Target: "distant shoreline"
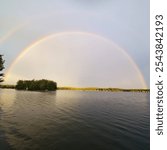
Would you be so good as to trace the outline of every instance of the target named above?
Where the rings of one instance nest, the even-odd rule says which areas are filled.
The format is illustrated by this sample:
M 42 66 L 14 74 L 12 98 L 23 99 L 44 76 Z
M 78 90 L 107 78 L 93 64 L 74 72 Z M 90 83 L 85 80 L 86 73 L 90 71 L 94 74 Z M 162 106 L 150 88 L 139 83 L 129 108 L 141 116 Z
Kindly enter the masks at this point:
M 82 88 L 76 87 L 58 87 L 57 90 L 71 90 L 86 91 L 104 91 L 119 92 L 150 92 L 150 89 L 129 89 L 115 88 L 106 88 L 92 87 L 80 87 Z
M 102 91 L 117 92 L 150 92 L 150 89 L 131 89 L 115 88 L 107 88 L 91 87 L 57 87 L 57 90 L 71 90 L 75 91 L 73 90 L 78 91 Z M 15 85 L 0 85 L 0 88 L 3 89 L 15 89 Z

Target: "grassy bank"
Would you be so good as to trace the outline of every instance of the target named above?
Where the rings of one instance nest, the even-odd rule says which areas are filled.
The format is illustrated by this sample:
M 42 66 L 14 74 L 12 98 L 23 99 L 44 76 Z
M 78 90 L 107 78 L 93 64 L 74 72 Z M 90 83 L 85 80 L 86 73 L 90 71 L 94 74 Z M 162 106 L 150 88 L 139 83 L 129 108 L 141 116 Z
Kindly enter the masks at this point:
M 80 88 L 76 87 L 59 87 L 56 89 L 61 90 L 73 90 L 88 91 L 104 91 L 119 92 L 150 92 L 150 89 L 128 89 L 114 88 L 105 88 L 91 87 Z
M 15 85 L 0 85 L 0 88 L 9 89 L 15 89 Z

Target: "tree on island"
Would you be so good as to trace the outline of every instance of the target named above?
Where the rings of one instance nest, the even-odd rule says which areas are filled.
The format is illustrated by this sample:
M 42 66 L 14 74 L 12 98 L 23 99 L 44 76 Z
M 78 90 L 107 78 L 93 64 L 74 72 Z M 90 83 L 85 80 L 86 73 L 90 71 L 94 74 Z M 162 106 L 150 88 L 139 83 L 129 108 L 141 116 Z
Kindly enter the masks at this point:
M 4 68 L 4 62 L 5 62 L 2 58 L 3 55 L 0 54 L 0 83 L 1 82 L 5 81 L 3 79 L 4 74 L 2 73 L 1 72 Z
M 16 89 L 18 90 L 22 90 L 37 91 L 47 91 L 45 90 L 49 91 L 53 91 L 57 89 L 57 84 L 56 82 L 44 79 L 40 80 L 19 80 L 16 85 Z

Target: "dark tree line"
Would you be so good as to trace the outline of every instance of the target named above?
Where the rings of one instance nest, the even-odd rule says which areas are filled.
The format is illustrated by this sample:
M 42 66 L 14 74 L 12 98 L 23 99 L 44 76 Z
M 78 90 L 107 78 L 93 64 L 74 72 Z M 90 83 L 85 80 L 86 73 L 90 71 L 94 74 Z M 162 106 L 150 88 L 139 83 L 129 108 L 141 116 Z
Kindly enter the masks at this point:
M 4 73 L 3 75 L 2 71 L 4 68 L 4 62 L 5 62 L 2 58 L 3 55 L 0 55 L 0 82 L 1 82 L 5 81 L 3 79 Z
M 47 90 L 49 91 L 53 91 L 57 89 L 57 84 L 56 82 L 44 79 L 40 80 L 19 80 L 16 85 L 16 89 L 19 90 L 23 90 L 38 91 L 43 91 Z

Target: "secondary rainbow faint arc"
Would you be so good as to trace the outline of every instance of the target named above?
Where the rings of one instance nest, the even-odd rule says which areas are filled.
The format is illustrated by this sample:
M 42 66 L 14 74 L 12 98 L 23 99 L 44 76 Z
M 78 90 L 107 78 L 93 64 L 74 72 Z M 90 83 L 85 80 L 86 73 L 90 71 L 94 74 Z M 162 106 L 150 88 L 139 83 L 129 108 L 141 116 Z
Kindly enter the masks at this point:
M 9 39 L 20 30 L 28 24 L 28 20 L 27 22 L 25 22 L 21 24 L 18 25 L 7 32 L 7 33 L 0 37 L 0 44 L 2 44 L 8 40 Z
M 109 39 L 105 38 L 102 36 L 98 35 L 94 33 L 89 32 L 73 31 L 69 31 L 67 32 L 63 32 L 52 34 L 50 34 L 39 39 L 35 41 L 28 46 L 24 49 L 21 52 L 11 64 L 6 72 L 6 79 L 8 76 L 8 74 L 12 68 L 26 53 L 32 48 L 46 40 L 47 40 L 57 37 L 65 35 L 74 35 L 72 34 L 86 35 L 93 36 L 100 39 L 105 41 L 108 42 L 108 43 L 113 45 L 119 49 L 128 59 L 135 69 L 136 70 L 141 82 L 143 87 L 146 88 L 147 88 L 147 86 L 144 79 L 142 74 L 140 70 L 136 64 L 133 60 L 127 53 L 126 51 L 117 45 Z

